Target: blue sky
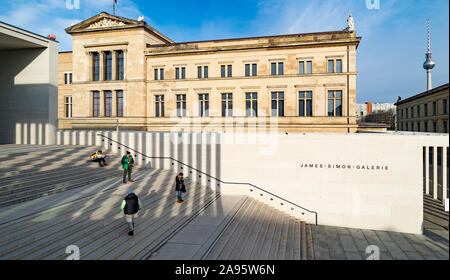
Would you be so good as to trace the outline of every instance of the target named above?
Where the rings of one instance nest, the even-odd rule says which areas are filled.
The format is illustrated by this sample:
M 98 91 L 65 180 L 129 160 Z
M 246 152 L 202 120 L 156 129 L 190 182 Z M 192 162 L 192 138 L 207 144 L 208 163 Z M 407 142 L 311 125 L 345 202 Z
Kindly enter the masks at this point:
M 430 16 L 432 32 L 432 51 L 436 66 L 433 70 L 433 87 L 449 82 L 449 0 L 379 0 L 380 9 L 367 9 L 366 0 L 229 0 L 225 1 L 211 0 L 188 0 L 144 1 L 118 0 L 117 15 L 135 19 L 143 14 L 147 23 L 177 42 L 227 38 L 339 30 L 345 28 L 348 15 L 352 13 L 355 20 L 355 27 L 362 40 L 357 53 L 357 102 L 395 102 L 399 95 L 404 98 L 426 90 L 426 75 L 422 65 L 425 59 L 426 45 L 426 19 Z M 112 0 L 79 0 L 79 9 L 67 9 L 66 1 L 72 3 L 77 0 L 20 0 L 10 1 L 0 0 L 0 20 L 42 35 L 55 34 L 60 42 L 60 51 L 71 50 L 71 37 L 64 32 L 64 28 L 95 15 L 102 11 L 112 13 Z

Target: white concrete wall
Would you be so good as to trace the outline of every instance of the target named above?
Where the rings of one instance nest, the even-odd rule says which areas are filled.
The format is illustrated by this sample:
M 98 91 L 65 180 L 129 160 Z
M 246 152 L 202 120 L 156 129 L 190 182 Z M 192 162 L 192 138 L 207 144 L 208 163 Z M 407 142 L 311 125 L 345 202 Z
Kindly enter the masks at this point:
M 149 156 L 171 156 L 222 180 L 232 182 L 246 182 L 251 183 L 298 205 L 317 212 L 319 224 L 357 228 L 414 233 L 421 233 L 423 218 L 423 191 L 422 146 L 448 147 L 448 137 L 444 135 L 342 134 L 247 134 L 243 135 L 225 134 L 126 132 L 99 132 Z M 150 162 L 152 167 L 177 170 L 227 194 L 245 194 L 253 196 L 277 208 L 311 223 L 315 223 L 315 215 L 248 186 L 221 184 L 187 168 L 171 162 L 152 158 Z M 107 140 L 103 142 L 96 132 L 74 131 L 59 131 L 58 136 L 58 144 L 103 145 L 104 149 L 110 148 L 125 154 L 126 147 L 118 150 L 118 146 Z M 143 158 L 137 154 L 136 158 L 139 163 L 144 163 Z M 346 165 L 338 169 L 336 165 Z
M 28 48 L 5 51 L 0 51 L 0 144 L 54 144 L 57 125 L 57 63 L 58 47 L 56 42 L 48 42 L 46 48 Z M 21 39 L 25 40 L 28 38 L 21 33 Z M 40 40 L 45 43 L 45 39 Z

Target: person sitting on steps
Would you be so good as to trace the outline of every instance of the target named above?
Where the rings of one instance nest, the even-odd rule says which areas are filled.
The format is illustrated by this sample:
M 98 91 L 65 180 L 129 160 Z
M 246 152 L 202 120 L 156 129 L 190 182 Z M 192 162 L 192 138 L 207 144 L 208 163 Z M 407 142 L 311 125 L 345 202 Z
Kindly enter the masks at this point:
M 123 156 L 121 162 L 121 163 L 123 167 L 123 184 L 124 184 L 128 183 L 126 181 L 127 173 L 128 175 L 128 181 L 131 182 L 135 182 L 135 181 L 131 179 L 132 170 L 134 162 L 134 160 L 130 152 L 128 150 L 126 154 L 126 155 Z
M 103 154 L 101 150 L 98 151 L 98 152 L 91 155 L 91 158 L 93 162 L 98 162 L 100 167 L 106 166 L 107 164 L 105 159 L 107 156 Z

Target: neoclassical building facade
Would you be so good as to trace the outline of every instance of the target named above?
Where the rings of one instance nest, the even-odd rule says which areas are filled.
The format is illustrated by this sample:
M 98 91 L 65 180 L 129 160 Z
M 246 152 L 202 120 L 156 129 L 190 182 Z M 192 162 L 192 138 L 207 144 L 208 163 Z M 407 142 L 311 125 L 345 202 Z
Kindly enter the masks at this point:
M 340 31 L 233 39 L 176 43 L 144 22 L 111 15 L 104 12 L 68 28 L 66 32 L 72 35 L 73 51 L 59 53 L 59 107 L 58 116 L 60 129 L 102 129 L 115 128 L 118 122 L 120 129 L 151 131 L 184 131 L 239 132 L 255 131 L 304 132 L 329 132 L 352 133 L 358 130 L 355 113 L 356 101 L 356 53 L 361 37 L 357 37 L 355 31 Z

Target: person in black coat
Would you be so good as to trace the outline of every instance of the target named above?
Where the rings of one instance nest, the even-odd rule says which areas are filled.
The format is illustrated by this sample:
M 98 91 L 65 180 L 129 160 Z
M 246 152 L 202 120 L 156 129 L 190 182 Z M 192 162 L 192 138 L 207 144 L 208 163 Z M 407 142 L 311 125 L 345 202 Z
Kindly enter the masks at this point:
M 175 181 L 175 189 L 177 193 L 177 203 L 180 203 L 184 201 L 182 198 L 182 193 L 185 192 L 186 192 L 186 190 L 184 182 L 183 173 L 180 173 L 176 176 Z

